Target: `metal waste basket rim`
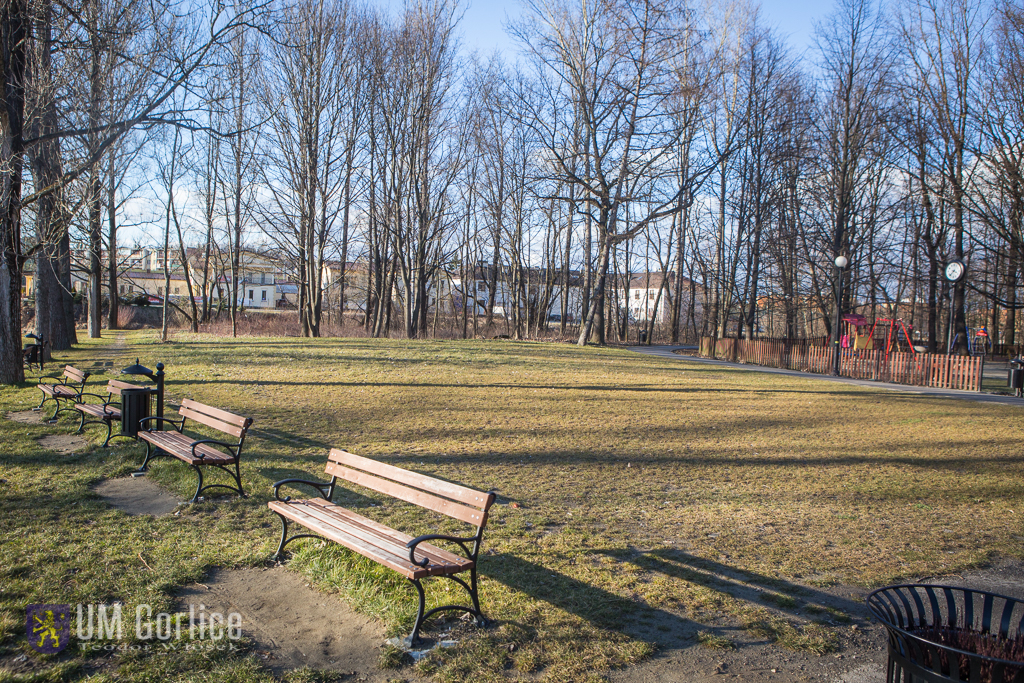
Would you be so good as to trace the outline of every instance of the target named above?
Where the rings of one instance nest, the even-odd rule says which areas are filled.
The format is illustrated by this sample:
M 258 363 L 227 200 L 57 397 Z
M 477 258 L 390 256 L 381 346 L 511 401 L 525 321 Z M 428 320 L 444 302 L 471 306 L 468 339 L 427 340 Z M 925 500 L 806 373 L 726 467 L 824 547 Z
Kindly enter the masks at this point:
M 942 591 L 949 598 L 950 593 L 956 591 L 981 596 L 985 602 L 997 599 L 1005 601 L 1004 606 L 1008 619 L 1015 605 L 1024 605 L 1024 601 L 1010 596 L 974 588 L 933 584 L 898 584 L 883 587 L 870 592 L 865 600 L 870 612 L 886 629 L 896 633 L 905 638 L 973 659 L 978 659 L 987 662 L 1024 668 L 1024 662 L 999 658 L 959 649 L 916 634 L 892 622 L 883 606 L 883 595 L 889 607 L 898 608 L 890 594 L 899 594 L 900 588 L 911 592 L 922 592 L 929 595 L 929 608 L 935 609 L 931 601 L 933 591 Z M 955 603 L 958 610 L 956 628 L 963 628 L 982 635 L 992 635 L 991 630 L 978 631 L 965 621 L 968 616 L 973 620 L 974 615 L 959 614 L 960 605 Z M 922 624 L 918 628 L 949 628 L 949 624 L 934 623 Z M 1014 638 L 1024 633 L 1024 616 L 1018 624 Z M 919 601 L 920 593 L 914 601 L 919 607 L 924 604 Z M 997 631 L 996 635 L 1009 638 L 1009 632 L 1005 636 Z M 900 606 L 909 607 L 909 603 L 905 602 Z M 964 626 L 959 624 L 963 615 Z M 909 620 L 913 615 L 904 614 Z M 905 596 L 900 597 L 905 601 Z M 933 614 L 933 619 L 938 615 Z

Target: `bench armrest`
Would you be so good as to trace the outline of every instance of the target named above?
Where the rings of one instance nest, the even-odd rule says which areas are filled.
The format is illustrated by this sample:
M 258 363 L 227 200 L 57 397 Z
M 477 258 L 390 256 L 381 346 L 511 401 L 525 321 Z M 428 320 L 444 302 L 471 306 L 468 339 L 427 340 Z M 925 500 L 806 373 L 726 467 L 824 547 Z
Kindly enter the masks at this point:
M 66 384 L 66 378 L 55 376 L 41 376 L 39 379 L 42 384 L 42 380 L 48 379 L 55 380 L 55 384 Z
M 231 451 L 231 455 L 238 459 L 239 455 L 239 444 L 233 444 L 211 439 L 196 440 L 191 444 L 192 456 L 201 460 L 205 458 L 205 454 L 196 453 L 196 447 L 203 444 L 211 444 L 221 446 Z
M 174 425 L 179 433 L 182 431 L 184 423 L 184 418 L 178 421 L 168 418 L 156 416 L 141 418 L 139 422 L 141 428 L 143 423 L 153 420 L 157 420 L 170 423 Z M 145 431 L 153 431 L 151 427 Z
M 465 552 L 467 558 L 475 561 L 475 555 L 465 543 L 478 543 L 480 540 L 480 535 L 472 537 L 457 537 L 440 534 L 428 534 L 417 537 L 406 544 L 410 550 L 409 555 L 410 562 L 421 567 L 426 567 L 429 563 L 428 557 L 421 560 L 415 559 L 415 552 L 416 546 L 422 542 L 436 540 L 443 540 L 457 543 Z
M 335 483 L 335 478 L 330 482 L 323 482 L 299 479 L 292 478 L 279 481 L 273 484 L 275 499 L 282 502 L 290 502 L 291 496 L 280 497 L 279 492 L 280 487 L 287 484 L 303 484 L 316 488 L 324 499 L 329 501 L 332 496 Z
M 96 394 L 81 392 L 78 395 L 79 402 L 83 402 L 80 400 L 85 397 L 93 397 L 99 399 L 103 405 L 110 405 L 110 402 L 105 399 L 107 398 Z

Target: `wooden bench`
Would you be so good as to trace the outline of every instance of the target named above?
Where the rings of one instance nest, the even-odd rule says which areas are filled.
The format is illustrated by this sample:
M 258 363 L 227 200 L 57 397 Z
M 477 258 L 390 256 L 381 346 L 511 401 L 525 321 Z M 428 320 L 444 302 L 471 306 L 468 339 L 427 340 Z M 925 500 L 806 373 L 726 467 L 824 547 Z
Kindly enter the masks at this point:
M 40 377 L 41 380 L 55 380 L 51 383 L 41 382 L 36 386 L 44 393 L 41 402 L 34 410 L 40 411 L 47 400 L 54 400 L 57 409 L 48 421 L 55 422 L 59 413 L 73 410 L 73 405 L 78 402 L 78 398 L 84 389 L 85 384 L 90 374 L 68 365 L 60 377 L 54 376 Z
M 242 417 L 186 398 L 179 409 L 180 420 L 158 417 L 145 418 L 139 422 L 157 421 L 157 428 L 150 428 L 139 432 L 139 438 L 147 443 L 146 457 L 138 472 L 145 472 L 151 458 L 166 456 L 178 458 L 191 466 L 198 474 L 198 485 L 191 502 L 196 502 L 203 491 L 212 488 L 221 487 L 236 491 L 241 497 L 245 496 L 240 477 L 239 462 L 241 450 L 248 430 L 253 422 L 251 418 Z M 221 432 L 237 439 L 235 443 L 187 435 L 184 431 L 187 419 Z M 236 485 L 216 484 L 203 485 L 203 465 L 219 468 L 234 478 Z M 168 422 L 175 426 L 175 431 L 159 431 L 162 422 Z M 229 467 L 234 466 L 233 473 Z
M 106 387 L 107 397 L 89 393 L 80 393 L 74 407 L 81 415 L 80 427 L 76 433 L 81 434 L 86 424 L 107 424 L 107 435 L 102 447 L 106 447 L 111 438 L 117 437 L 136 438 L 127 434 L 112 434 L 112 424 L 122 420 L 121 401 L 112 397 L 116 396 L 120 398 L 122 390 L 129 389 L 150 391 L 147 387 L 132 384 L 118 380 L 110 379 Z M 88 403 L 84 402 L 85 396 L 99 399 L 103 403 Z M 95 418 L 87 421 L 87 417 Z
M 425 620 L 437 612 L 456 610 L 469 612 L 482 627 L 487 623 L 480 609 L 477 585 L 477 561 L 489 510 L 495 499 L 495 492 L 485 493 L 362 457 L 334 448 L 328 458 L 326 473 L 332 477 L 329 482 L 287 479 L 274 483 L 275 499 L 267 504 L 282 520 L 281 542 L 274 558 L 278 558 L 288 542 L 303 537 L 325 537 L 402 574 L 414 585 L 418 593 L 419 607 L 414 628 L 404 642 L 411 647 L 419 643 L 419 632 Z M 344 480 L 445 515 L 474 526 L 477 530 L 473 536 L 458 537 L 434 533 L 413 537 L 378 523 L 331 502 L 338 479 Z M 420 580 L 432 576 L 446 577 L 461 585 L 469 594 L 473 605 L 445 605 L 425 612 L 425 594 Z M 297 500 L 279 495 L 281 486 L 298 484 L 310 486 L 319 492 L 319 497 Z M 290 520 L 316 533 L 287 536 Z M 429 541 L 451 542 L 461 549 L 461 554 L 438 548 Z M 468 583 L 456 575 L 466 571 L 470 573 Z

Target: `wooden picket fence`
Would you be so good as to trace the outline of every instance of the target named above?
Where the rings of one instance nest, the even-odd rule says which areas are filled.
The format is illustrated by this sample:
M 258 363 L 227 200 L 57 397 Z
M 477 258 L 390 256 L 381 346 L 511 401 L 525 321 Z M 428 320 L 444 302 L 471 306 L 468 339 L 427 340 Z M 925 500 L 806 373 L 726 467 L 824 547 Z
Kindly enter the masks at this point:
M 840 352 L 840 375 L 846 377 L 911 385 L 981 392 L 984 358 L 935 354 L 891 352 L 887 360 L 883 350 L 858 351 L 845 349 Z M 822 374 L 830 374 L 833 364 L 833 349 L 823 346 L 810 346 L 779 340 L 742 340 L 701 338 L 700 355 L 736 362 Z

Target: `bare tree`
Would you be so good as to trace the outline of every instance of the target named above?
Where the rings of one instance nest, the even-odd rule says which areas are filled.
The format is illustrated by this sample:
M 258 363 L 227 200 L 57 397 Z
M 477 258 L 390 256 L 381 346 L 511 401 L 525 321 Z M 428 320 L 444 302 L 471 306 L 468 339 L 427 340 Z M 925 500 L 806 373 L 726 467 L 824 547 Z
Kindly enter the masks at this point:
M 577 342 L 584 346 L 593 336 L 603 344 L 608 273 L 614 246 L 643 232 L 653 222 L 674 212 L 678 188 L 665 189 L 666 160 L 675 150 L 681 131 L 672 124 L 672 76 L 683 46 L 680 35 L 694 28 L 686 23 L 689 15 L 678 3 L 610 2 L 578 7 L 561 0 L 528 1 L 531 19 L 516 29 L 536 68 L 535 92 L 522 100 L 529 114 L 522 123 L 531 127 L 545 151 L 548 178 L 576 191 L 574 197 L 597 230 L 597 262 L 593 301 Z M 628 226 L 621 219 L 627 204 L 645 207 Z M 574 135 L 574 121 L 565 121 L 571 111 L 578 120 L 580 135 Z M 549 117 L 546 102 L 554 102 L 555 117 Z
M 173 123 L 191 125 L 189 113 L 166 106 L 171 95 L 208 66 L 215 48 L 231 38 L 241 25 L 259 26 L 264 7 L 258 4 L 230 8 L 215 4 L 205 10 L 195 6 L 189 14 L 178 13 L 173 6 L 157 4 L 149 5 L 154 34 L 164 40 L 158 61 L 145 56 L 152 78 L 147 89 L 109 120 L 95 126 L 101 137 L 87 157 L 64 169 L 53 182 L 24 196 L 22 190 L 24 157 L 27 147 L 55 139 L 89 135 L 93 128 L 72 125 L 27 139 L 25 121 L 26 85 L 31 14 L 28 1 L 6 0 L 0 4 L 0 77 L 4 94 L 3 114 L 0 118 L 0 249 L 3 261 L 0 265 L 0 382 L 9 384 L 21 381 L 24 376 L 21 354 L 21 308 L 20 304 L 22 269 L 25 260 L 35 254 L 22 249 L 21 208 L 58 191 L 86 173 L 102 158 L 108 148 L 128 131 L 139 125 Z
M 970 141 L 976 135 L 977 123 L 976 111 L 981 61 L 985 52 L 984 31 L 988 19 L 983 3 L 978 0 L 911 0 L 901 15 L 900 32 L 906 54 L 913 71 L 913 81 L 908 83 L 905 91 L 922 104 L 933 128 L 937 151 L 925 159 L 932 164 L 919 179 L 933 196 L 942 184 L 940 220 L 950 226 L 949 260 L 964 260 L 970 168 L 973 162 L 970 156 Z M 953 328 L 947 335 L 956 337 L 956 349 L 966 352 L 967 336 L 965 310 L 965 279 L 961 279 L 952 289 Z

